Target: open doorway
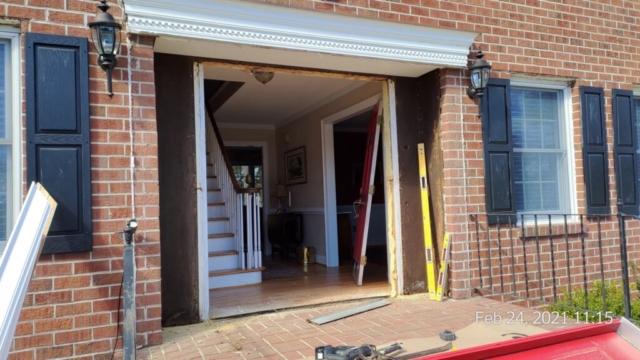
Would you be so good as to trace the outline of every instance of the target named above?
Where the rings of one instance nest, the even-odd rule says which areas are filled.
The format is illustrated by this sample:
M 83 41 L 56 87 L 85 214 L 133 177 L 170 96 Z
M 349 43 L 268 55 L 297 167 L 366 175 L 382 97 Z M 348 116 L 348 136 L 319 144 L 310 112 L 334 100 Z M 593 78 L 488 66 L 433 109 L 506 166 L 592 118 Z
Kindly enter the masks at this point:
M 375 200 L 372 225 L 378 226 L 367 250 L 370 260 L 365 271 L 365 286 L 357 287 L 351 279 L 351 264 L 349 260 L 351 249 L 351 219 L 343 221 L 343 235 L 328 230 L 326 218 L 332 216 L 331 224 L 338 225 L 338 205 L 327 206 L 327 197 L 337 197 L 326 192 L 326 154 L 325 129 L 327 118 L 347 112 L 333 122 L 353 121 L 353 106 L 362 106 L 363 102 L 379 101 L 384 83 L 351 76 L 323 76 L 319 73 L 309 75 L 285 71 L 265 75 L 248 67 L 204 66 L 204 88 L 214 89 L 205 98 L 209 120 L 215 129 L 208 130 L 206 148 L 214 154 L 211 144 L 219 142 L 229 151 L 211 163 L 209 192 L 222 186 L 226 170 L 241 189 L 261 191 L 252 206 L 259 206 L 260 217 L 251 221 L 261 224 L 259 230 L 247 225 L 247 220 L 238 220 L 244 225 L 242 238 L 239 243 L 234 224 L 219 226 L 218 221 L 226 222 L 230 216 L 249 212 L 240 205 L 229 206 L 228 202 L 234 195 L 225 194 L 225 190 L 208 205 L 217 205 L 216 211 L 228 211 L 207 217 L 221 229 L 219 234 L 209 234 L 209 251 L 210 317 L 217 318 L 270 310 L 312 305 L 335 301 L 389 296 L 391 292 L 387 268 L 385 199 L 382 185 Z M 354 162 L 348 173 L 339 172 L 339 177 L 347 176 L 355 183 L 362 177 L 362 168 Z M 339 243 L 343 246 L 343 266 L 339 266 L 337 247 Z M 377 180 L 382 184 L 383 165 L 378 161 Z M 215 163 L 228 162 L 228 169 Z M 359 113 L 365 113 L 372 108 L 372 104 Z M 255 238 L 250 246 L 246 236 Z M 259 150 L 250 143 L 261 143 Z
M 362 182 L 366 146 L 367 142 L 367 126 L 374 108 L 372 108 L 337 123 L 333 125 L 333 132 L 337 223 L 338 233 L 338 257 L 341 265 L 352 262 L 357 222 L 357 207 L 353 203 L 359 199 Z M 383 179 L 382 142 L 378 142 L 378 148 L 375 152 L 377 159 L 377 165 L 373 175 L 374 192 L 372 199 L 366 249 L 367 265 L 383 266 L 385 275 L 387 271 L 387 243 L 385 221 L 385 200 L 383 188 Z

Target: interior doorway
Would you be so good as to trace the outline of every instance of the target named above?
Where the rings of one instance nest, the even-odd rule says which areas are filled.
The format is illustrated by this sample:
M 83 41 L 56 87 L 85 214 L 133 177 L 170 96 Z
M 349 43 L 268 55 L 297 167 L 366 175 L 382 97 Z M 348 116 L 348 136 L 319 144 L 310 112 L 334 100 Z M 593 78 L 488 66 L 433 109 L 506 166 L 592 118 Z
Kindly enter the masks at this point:
M 246 188 L 257 188 L 261 189 L 262 208 L 260 214 L 261 232 L 266 233 L 267 222 L 266 211 L 269 207 L 270 202 L 269 176 L 269 145 L 267 141 L 254 141 L 226 140 L 224 142 L 234 174 L 241 187 Z M 271 255 L 271 248 L 264 237 L 261 242 L 264 255 Z
M 353 248 L 356 235 L 357 219 L 357 206 L 355 202 L 359 199 L 362 183 L 365 154 L 367 142 L 367 127 L 374 109 L 372 108 L 333 124 L 333 133 L 337 223 L 338 233 L 338 257 L 341 264 L 351 263 L 353 259 Z M 385 198 L 383 188 L 383 179 L 382 142 L 379 142 L 374 154 L 377 158 L 375 171 L 372 175 L 374 187 L 374 193 L 372 197 L 368 232 L 366 248 L 367 264 L 377 264 L 387 268 L 387 244 L 385 220 Z

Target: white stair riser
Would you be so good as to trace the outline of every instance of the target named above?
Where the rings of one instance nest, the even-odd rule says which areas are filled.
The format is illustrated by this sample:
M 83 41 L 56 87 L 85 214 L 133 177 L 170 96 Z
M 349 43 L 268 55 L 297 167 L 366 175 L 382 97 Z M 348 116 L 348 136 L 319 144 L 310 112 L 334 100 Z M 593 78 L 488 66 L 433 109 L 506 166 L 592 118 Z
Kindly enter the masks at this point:
M 207 176 L 214 176 L 215 174 L 214 167 L 210 165 L 208 165 L 207 168 Z
M 208 263 L 209 265 L 209 271 L 230 270 L 238 269 L 239 265 L 238 263 L 239 261 L 237 253 L 229 255 L 209 257 Z
M 209 235 L 225 233 L 229 233 L 229 220 L 217 220 L 215 221 L 208 221 L 208 233 Z
M 218 180 L 217 178 L 213 178 L 209 177 L 208 179 L 207 177 L 207 189 L 212 189 L 219 188 L 218 184 Z
M 236 245 L 235 241 L 236 241 L 234 237 L 227 237 L 223 238 L 216 238 L 208 239 L 208 248 L 209 252 L 214 252 L 225 251 L 236 250 Z
M 213 276 L 209 278 L 209 285 L 210 289 L 215 289 L 236 286 L 255 284 L 261 283 L 262 279 L 262 271 L 254 271 L 256 272 L 239 273 L 235 274 L 231 274 L 219 276 Z
M 227 217 L 225 205 L 209 205 L 207 211 L 207 215 L 209 218 L 222 217 Z
M 211 203 L 212 202 L 223 202 L 222 196 L 222 192 L 220 191 L 207 191 L 207 202 Z

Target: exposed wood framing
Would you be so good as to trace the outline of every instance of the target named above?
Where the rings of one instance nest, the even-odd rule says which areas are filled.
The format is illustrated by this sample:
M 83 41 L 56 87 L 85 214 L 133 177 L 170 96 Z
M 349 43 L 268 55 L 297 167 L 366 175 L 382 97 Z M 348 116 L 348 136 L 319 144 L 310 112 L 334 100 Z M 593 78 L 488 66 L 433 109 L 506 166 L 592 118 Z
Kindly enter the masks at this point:
M 422 225 L 417 151 L 417 143 L 424 142 L 428 151 L 427 163 L 431 193 L 432 212 L 431 213 L 432 227 L 439 222 L 443 222 L 442 201 L 442 180 L 442 157 L 437 134 L 439 114 L 439 71 L 435 70 L 418 79 L 408 78 L 396 78 L 396 95 L 398 138 L 400 195 L 402 216 L 401 220 L 403 264 L 404 294 L 419 293 L 427 291 L 425 250 Z M 441 247 L 444 224 L 432 228 Z
M 436 258 L 440 255 L 444 240 L 444 196 L 443 192 L 444 172 L 444 163 L 442 151 L 442 146 L 440 134 L 440 87 L 439 71 L 435 70 L 421 77 L 418 82 L 419 89 L 420 129 L 423 133 L 426 151 L 431 208 L 431 218 L 432 226 L 435 226 L 435 232 L 433 232 L 435 239 L 434 244 L 437 244 Z
M 195 119 L 193 58 L 163 54 L 155 54 L 157 113 L 158 149 L 159 164 L 160 206 L 162 301 L 163 325 L 180 325 L 198 322 L 200 318 L 199 299 L 198 236 L 197 175 L 195 153 Z
M 284 73 L 296 75 L 311 76 L 345 79 L 371 81 L 386 81 L 388 77 L 383 77 L 375 75 L 361 74 L 343 72 L 327 71 L 312 69 L 296 68 L 290 67 L 259 64 L 243 63 L 221 60 L 201 59 L 197 59 L 205 66 L 230 68 L 235 69 L 249 71 L 259 69 L 262 71 L 269 71 L 279 73 Z

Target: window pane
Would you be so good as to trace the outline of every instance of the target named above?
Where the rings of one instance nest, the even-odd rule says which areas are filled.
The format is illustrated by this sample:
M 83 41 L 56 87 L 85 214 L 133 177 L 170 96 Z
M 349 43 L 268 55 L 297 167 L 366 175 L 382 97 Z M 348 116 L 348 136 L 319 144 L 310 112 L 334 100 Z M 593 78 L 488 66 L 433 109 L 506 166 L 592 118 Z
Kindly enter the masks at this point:
M 12 107 L 11 102 L 11 50 L 10 41 L 4 39 L 0 39 L 0 139 L 3 139 L 3 145 L 0 145 L 0 254 L 2 253 L 13 224 L 13 218 L 12 214 L 14 198 L 10 192 L 12 188 L 12 168 L 13 160 L 11 159 L 12 153 L 12 148 L 8 141 L 11 140 L 11 122 L 13 119 L 11 113 Z
M 511 89 L 511 106 L 512 128 L 513 141 L 516 148 L 521 148 L 525 146 L 524 115 L 523 105 L 524 103 L 524 91 L 517 89 Z
M 255 187 L 258 188 L 263 188 L 263 179 L 262 166 L 256 166 L 254 169 Z
M 558 168 L 561 155 L 557 154 L 541 153 L 522 153 L 518 152 L 514 154 L 514 172 L 516 203 L 516 209 L 519 211 L 536 211 L 541 212 L 560 211 L 560 199 L 559 201 L 561 183 Z
M 0 241 L 6 241 L 8 234 L 7 232 L 10 227 L 8 216 L 9 210 L 9 196 L 8 192 L 9 176 L 9 169 L 8 167 L 10 163 L 9 159 L 10 153 L 10 148 L 7 144 L 3 146 L 0 146 Z
M 0 148 L 0 241 L 6 241 L 8 236 L 7 231 L 11 225 L 9 217 L 9 204 L 10 198 L 8 193 L 9 175 L 9 168 L 10 162 L 8 158 L 10 155 L 10 146 L 3 144 Z M 7 71 L 6 67 L 8 63 L 7 59 L 8 55 L 8 48 L 6 42 L 0 42 L 0 138 L 6 138 L 7 112 L 8 112 L 7 103 Z
M 6 58 L 7 54 L 7 44 L 0 42 L 0 138 L 6 138 L 6 120 L 7 116 L 6 97 L 6 86 L 7 88 L 6 79 L 6 70 L 5 68 L 7 64 Z
M 515 152 L 514 157 L 514 172 L 516 208 L 518 212 L 533 212 L 544 213 L 561 211 L 562 200 L 559 196 L 566 196 L 561 190 L 566 177 L 566 165 L 562 161 L 565 151 L 559 136 L 562 132 L 560 114 L 560 92 L 541 90 L 512 88 L 511 94 L 512 126 Z

